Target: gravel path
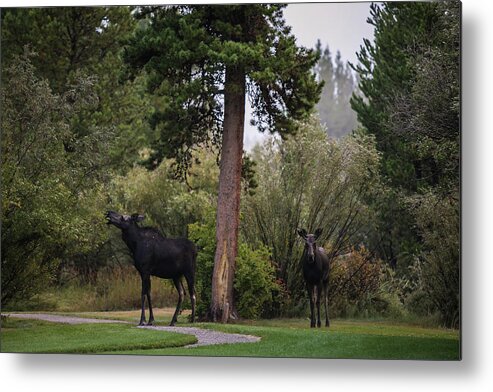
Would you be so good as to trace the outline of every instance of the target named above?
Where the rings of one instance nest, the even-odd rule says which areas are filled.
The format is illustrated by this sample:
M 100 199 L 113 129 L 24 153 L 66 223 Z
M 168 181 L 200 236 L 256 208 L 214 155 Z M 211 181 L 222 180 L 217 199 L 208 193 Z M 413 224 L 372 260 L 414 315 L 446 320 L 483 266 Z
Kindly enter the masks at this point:
M 128 323 L 124 321 L 114 320 L 98 319 L 77 317 L 48 314 L 35 313 L 31 314 L 25 313 L 8 313 L 3 315 L 10 316 L 16 318 L 41 320 L 45 321 L 61 323 L 73 324 L 96 323 Z
M 252 343 L 260 341 L 260 337 L 250 335 L 234 334 L 192 327 L 150 326 L 142 326 L 138 328 L 150 329 L 174 332 L 185 334 L 195 335 L 197 338 L 197 343 L 185 346 L 187 348 L 210 345 L 223 344 L 246 343 Z
M 260 341 L 260 337 L 250 335 L 234 334 L 192 327 L 160 326 L 140 326 L 137 328 L 149 329 L 173 332 L 192 335 L 196 335 L 197 343 L 185 346 L 186 348 L 190 348 L 209 345 L 243 343 L 252 343 Z M 15 318 L 32 319 L 54 322 L 72 324 L 95 323 L 129 323 L 125 321 L 102 319 L 97 319 L 77 317 L 36 313 L 8 313 L 3 315 L 11 316 Z

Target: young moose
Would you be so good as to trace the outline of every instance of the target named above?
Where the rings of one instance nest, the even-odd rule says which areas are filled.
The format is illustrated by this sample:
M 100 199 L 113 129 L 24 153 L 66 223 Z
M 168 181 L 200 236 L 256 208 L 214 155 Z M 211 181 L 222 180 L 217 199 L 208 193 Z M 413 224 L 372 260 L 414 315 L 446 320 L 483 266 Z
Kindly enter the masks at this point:
M 122 238 L 132 253 L 134 264 L 141 276 L 142 282 L 141 305 L 141 316 L 139 325 L 145 325 L 145 297 L 147 296 L 149 308 L 149 320 L 147 325 L 152 325 L 154 320 L 150 292 L 151 287 L 150 276 L 154 276 L 167 279 L 172 279 L 179 296 L 177 306 L 170 325 L 173 326 L 177 320 L 184 294 L 181 278 L 185 277 L 188 286 L 192 307 L 191 322 L 194 322 L 195 312 L 195 300 L 194 282 L 197 251 L 195 245 L 187 239 L 172 239 L 164 238 L 156 229 L 148 227 L 139 227 L 137 223 L 144 220 L 144 216 L 139 214 L 123 215 L 113 211 L 107 211 L 106 216 L 108 224 L 112 224 L 122 230 Z
M 316 326 L 321 327 L 320 309 L 320 300 L 323 293 L 326 321 L 324 326 L 328 327 L 330 323 L 328 313 L 328 286 L 330 265 L 329 264 L 329 258 L 322 247 L 317 247 L 316 242 L 323 230 L 319 228 L 312 234 L 308 234 L 305 229 L 298 229 L 297 232 L 303 238 L 305 245 L 301 261 L 304 279 L 306 284 L 309 297 L 311 314 L 310 318 L 311 322 L 311 328 Z M 315 301 L 317 308 L 317 321 L 316 323 L 314 312 L 314 305 Z

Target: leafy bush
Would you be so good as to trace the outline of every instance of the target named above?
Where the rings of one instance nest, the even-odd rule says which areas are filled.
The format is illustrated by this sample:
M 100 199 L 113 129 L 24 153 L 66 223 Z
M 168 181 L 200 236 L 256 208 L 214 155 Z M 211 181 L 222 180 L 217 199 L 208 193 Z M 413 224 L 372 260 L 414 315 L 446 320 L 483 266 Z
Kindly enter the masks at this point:
M 212 277 L 213 273 L 216 244 L 215 235 L 215 225 L 214 210 L 209 210 L 206 219 L 206 223 L 194 223 L 189 226 L 189 238 L 196 244 L 198 248 L 196 278 L 196 288 L 197 302 L 196 313 L 199 318 L 204 317 L 208 310 L 211 302 L 212 284 Z
M 453 193 L 445 195 L 430 191 L 424 195 L 409 198 L 410 206 L 416 217 L 417 224 L 423 239 L 423 249 L 417 265 L 417 273 L 419 277 L 419 288 L 430 300 L 417 302 L 415 297 L 412 303 L 414 309 L 422 313 L 425 311 L 429 312 L 431 300 L 433 310 L 440 313 L 442 322 L 445 326 L 458 328 L 460 319 L 460 205 L 458 195 Z
M 275 278 L 274 267 L 270 260 L 270 253 L 266 247 L 262 246 L 255 249 L 244 243 L 240 242 L 239 246 L 234 284 L 236 308 L 239 316 L 246 318 L 255 318 L 272 314 L 281 307 L 285 292 L 281 284 Z M 207 215 L 206 224 L 194 223 L 189 226 L 189 237 L 199 248 L 197 260 L 196 288 L 197 292 L 197 317 L 203 317 L 208 310 L 211 302 L 212 282 L 211 278 L 213 271 L 216 246 L 215 231 L 215 211 L 211 209 Z
M 270 259 L 270 252 L 264 245 L 255 250 L 245 243 L 240 243 L 237 260 L 237 266 L 234 285 L 237 310 L 240 316 L 249 319 L 256 319 L 262 315 L 269 316 L 274 313 L 278 313 L 283 297 L 283 292 L 282 287 L 275 277 L 275 271 Z
M 4 83 L 1 93 L 1 130 L 2 231 L 1 235 L 2 251 L 2 306 L 17 300 L 27 300 L 56 280 L 59 267 L 63 260 L 79 253 L 83 253 L 103 242 L 105 236 L 102 231 L 103 220 L 94 213 L 102 210 L 102 183 L 108 158 L 105 152 L 112 134 L 111 130 L 92 127 L 85 130 L 84 134 L 77 134 L 71 127 L 71 120 L 84 109 L 90 110 L 97 102 L 91 78 L 78 80 L 65 94 L 57 95 L 51 91 L 48 81 L 37 77 L 37 73 L 31 61 L 33 54 L 26 51 L 23 56 L 16 57 L 4 71 Z
M 124 176 L 116 177 L 111 190 L 113 208 L 120 209 L 128 213 L 140 212 L 146 215 L 146 224 L 156 225 L 165 236 L 175 236 L 186 237 L 188 225 L 194 222 L 203 221 L 203 213 L 212 202 L 213 194 L 209 193 L 211 179 L 194 179 L 198 186 L 194 188 L 189 188 L 186 183 L 175 178 L 174 174 L 173 161 L 165 160 L 155 170 L 151 171 L 139 166 L 135 167 Z M 199 170 L 195 166 L 193 170 Z
M 286 285 L 292 295 L 297 298 L 305 295 L 303 279 L 300 272 L 299 263 L 303 247 L 296 232 L 297 228 L 304 227 L 311 232 L 320 226 L 324 229 L 319 241 L 321 245 L 330 245 L 329 258 L 349 251 L 351 244 L 359 243 L 362 230 L 370 220 L 366 200 L 379 184 L 378 170 L 379 156 L 375 148 L 372 138 L 359 134 L 350 136 L 340 141 L 328 139 L 317 118 L 313 118 L 308 122 L 301 124 L 297 134 L 282 141 L 274 138 L 268 139 L 263 146 L 257 146 L 252 155 L 257 165 L 258 186 L 254 195 L 245 195 L 242 201 L 243 220 L 241 227 L 242 233 L 249 244 L 256 246 L 259 242 L 272 250 L 272 257 L 278 268 L 276 274 Z
M 380 261 L 372 258 L 368 250 L 363 247 L 359 249 L 355 249 L 343 256 L 336 258 L 332 264 L 329 282 L 329 305 L 332 316 L 355 316 L 359 315 L 368 316 L 372 313 L 377 313 L 384 310 L 378 307 L 382 271 L 382 266 Z

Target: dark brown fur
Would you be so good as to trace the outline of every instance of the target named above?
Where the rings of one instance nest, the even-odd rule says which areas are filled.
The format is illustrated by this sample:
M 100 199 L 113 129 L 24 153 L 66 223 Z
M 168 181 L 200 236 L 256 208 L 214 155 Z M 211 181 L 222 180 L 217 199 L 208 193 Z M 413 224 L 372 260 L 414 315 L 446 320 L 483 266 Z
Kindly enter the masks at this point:
M 195 312 L 195 293 L 194 286 L 197 250 L 195 245 L 187 239 L 172 239 L 163 237 L 158 230 L 148 227 L 139 227 L 137 223 L 145 218 L 141 215 L 135 214 L 130 216 L 117 213 L 109 210 L 106 214 L 109 223 L 119 228 L 122 232 L 122 238 L 131 251 L 135 266 L 141 276 L 142 282 L 141 307 L 141 317 L 139 325 L 145 325 L 145 297 L 147 296 L 149 308 L 149 320 L 147 325 L 151 325 L 154 320 L 151 302 L 150 290 L 151 286 L 150 277 L 154 276 L 166 279 L 172 279 L 179 296 L 177 306 L 170 325 L 175 325 L 184 294 L 181 278 L 184 277 L 188 286 L 192 307 L 191 322 L 194 322 Z
M 303 274 L 307 289 L 310 302 L 310 323 L 311 327 L 321 327 L 320 306 L 320 300 L 323 294 L 326 320 L 324 325 L 328 328 L 330 324 L 328 312 L 328 287 L 330 267 L 329 259 L 322 247 L 317 247 L 316 242 L 322 232 L 322 229 L 317 229 L 314 234 L 308 234 L 305 229 L 298 229 L 298 233 L 303 239 L 305 243 L 304 251 L 301 260 Z M 317 319 L 315 319 L 314 307 L 315 303 L 317 308 Z

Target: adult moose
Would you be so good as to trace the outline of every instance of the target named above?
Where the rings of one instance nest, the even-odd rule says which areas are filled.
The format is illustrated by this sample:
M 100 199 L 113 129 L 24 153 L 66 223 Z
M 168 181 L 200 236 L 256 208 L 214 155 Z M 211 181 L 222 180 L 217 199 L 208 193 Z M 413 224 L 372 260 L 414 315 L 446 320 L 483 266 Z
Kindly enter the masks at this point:
M 122 231 L 122 238 L 132 253 L 134 264 L 141 276 L 142 283 L 141 302 L 141 316 L 139 325 L 145 325 L 145 297 L 147 296 L 149 308 L 149 320 L 147 325 L 152 325 L 154 319 L 150 294 L 151 284 L 150 277 L 154 276 L 167 279 L 172 279 L 179 295 L 176 309 L 170 324 L 172 326 L 176 323 L 184 295 L 182 276 L 186 280 L 190 296 L 192 309 L 191 322 L 194 322 L 195 314 L 195 303 L 196 299 L 194 285 L 197 250 L 194 244 L 187 239 L 172 239 L 163 237 L 158 230 L 148 227 L 139 227 L 137 223 L 144 220 L 144 216 L 139 214 L 123 215 L 113 211 L 108 211 L 105 216 L 108 224 L 112 224 Z
M 311 314 L 310 319 L 312 328 L 316 326 L 321 327 L 320 308 L 320 300 L 323 293 L 326 320 L 324 325 L 328 328 L 330 323 L 328 313 L 328 286 L 330 266 L 329 259 L 323 248 L 317 246 L 316 242 L 322 233 L 322 229 L 318 228 L 314 234 L 308 234 L 305 229 L 298 229 L 297 232 L 303 239 L 305 243 L 303 254 L 301 260 L 304 279 L 306 284 L 310 302 L 310 308 Z M 315 319 L 314 310 L 315 301 L 317 308 L 317 320 Z

